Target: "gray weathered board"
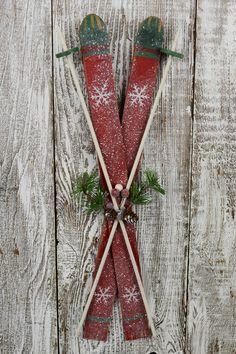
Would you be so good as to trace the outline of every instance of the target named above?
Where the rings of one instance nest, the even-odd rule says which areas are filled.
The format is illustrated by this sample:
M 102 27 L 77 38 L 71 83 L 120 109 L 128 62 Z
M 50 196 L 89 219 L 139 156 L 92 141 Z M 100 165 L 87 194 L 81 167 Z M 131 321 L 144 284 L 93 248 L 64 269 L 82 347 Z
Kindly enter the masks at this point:
M 0 114 L 1 118 L 0 141 L 0 353 L 67 354 L 143 354 L 147 353 L 236 354 L 236 83 L 236 0 L 35 0 L 0 0 Z M 62 50 L 53 29 L 57 22 L 66 37 L 68 47 L 78 46 L 78 32 L 82 17 L 91 12 L 99 14 L 108 25 L 119 101 L 124 97 L 134 38 L 140 21 L 151 14 L 161 17 L 165 24 L 165 46 L 170 47 L 177 28 L 181 32 L 178 48 L 185 56 L 184 61 L 174 59 L 156 116 L 144 150 L 143 166 L 157 170 L 167 192 L 165 197 L 158 197 L 147 207 L 139 208 L 138 241 L 144 284 L 157 329 L 158 338 L 124 342 L 118 302 L 114 309 L 114 318 L 109 339 L 106 343 L 85 340 L 76 337 L 76 330 L 91 284 L 91 278 L 99 237 L 101 218 L 87 217 L 70 198 L 75 176 L 96 166 L 94 149 L 70 73 L 63 60 L 56 60 L 54 53 Z M 73 57 L 85 92 L 84 75 L 79 55 Z

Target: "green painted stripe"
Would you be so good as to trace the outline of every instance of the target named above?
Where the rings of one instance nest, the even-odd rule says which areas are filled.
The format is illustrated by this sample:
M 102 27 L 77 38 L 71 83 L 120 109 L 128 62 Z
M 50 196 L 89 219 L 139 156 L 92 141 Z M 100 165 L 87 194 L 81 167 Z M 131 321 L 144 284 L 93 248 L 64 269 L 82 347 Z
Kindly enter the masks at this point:
M 152 28 L 158 27 L 157 26 L 157 21 L 158 21 L 156 17 L 152 17 L 151 22 L 149 27 Z
M 101 323 L 108 323 L 112 321 L 112 318 L 110 317 L 107 318 L 95 316 L 89 316 L 91 315 L 87 316 L 87 319 L 93 321 Z
M 88 20 L 87 27 L 91 29 L 91 17 L 94 15 L 88 15 L 87 18 Z
M 88 17 L 86 16 L 84 19 L 84 20 L 82 23 L 84 32 L 87 28 Z
M 146 318 L 146 314 L 138 314 L 132 317 L 124 317 L 124 321 L 134 321 L 141 318 Z
M 110 53 L 108 49 L 104 49 L 98 50 L 100 49 L 92 51 L 91 51 L 83 53 L 83 56 L 86 57 L 97 55 L 109 55 Z
M 147 52 L 140 51 L 142 52 L 136 52 L 135 51 L 134 56 L 139 56 L 149 58 L 159 59 L 160 57 L 161 56 L 153 53 Z

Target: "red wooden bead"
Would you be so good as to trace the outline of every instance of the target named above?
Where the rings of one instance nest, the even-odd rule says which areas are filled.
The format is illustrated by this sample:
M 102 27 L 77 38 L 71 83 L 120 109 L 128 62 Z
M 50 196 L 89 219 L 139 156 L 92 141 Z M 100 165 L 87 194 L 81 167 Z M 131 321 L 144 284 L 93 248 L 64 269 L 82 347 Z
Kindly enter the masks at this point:
M 114 188 L 114 190 L 113 188 L 111 193 L 113 197 L 119 197 L 120 193 L 117 189 Z
M 122 190 L 121 193 L 122 198 L 128 198 L 129 194 L 129 190 L 125 188 L 125 189 Z

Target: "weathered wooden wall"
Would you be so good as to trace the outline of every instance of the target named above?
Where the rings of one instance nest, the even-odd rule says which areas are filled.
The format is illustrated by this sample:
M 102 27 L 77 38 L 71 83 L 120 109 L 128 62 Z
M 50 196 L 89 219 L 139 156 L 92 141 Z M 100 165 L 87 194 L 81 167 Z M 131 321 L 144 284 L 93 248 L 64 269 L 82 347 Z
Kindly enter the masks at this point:
M 0 61 L 0 105 L 1 109 L 0 158 L 1 173 L 0 188 L 0 221 L 1 225 L 0 258 L 0 352 L 5 354 L 12 353 L 55 353 L 57 348 L 56 283 L 55 249 L 54 172 L 53 145 L 53 101 L 52 62 L 51 9 L 50 2 L 46 0 L 26 2 L 20 1 L 1 1 L 0 10 L 0 40 L 1 44 Z
M 236 224 L 235 220 L 236 196 L 236 98 L 236 3 L 232 0 L 159 0 L 58 0 L 12 1 L 2 0 L 0 8 L 0 88 L 1 125 L 0 132 L 0 164 L 1 168 L 0 197 L 1 238 L 0 245 L 0 353 L 69 354 L 140 354 L 147 353 L 236 354 Z M 92 12 L 99 14 L 108 25 L 119 99 L 123 98 L 127 81 L 133 42 L 140 21 L 151 14 L 161 17 L 165 24 L 165 45 L 170 47 L 177 28 L 181 31 L 178 49 L 185 54 L 184 60 L 174 60 L 157 114 L 144 151 L 143 166 L 157 170 L 167 191 L 166 197 L 156 198 L 149 207 L 139 208 L 138 241 L 145 288 L 158 330 L 158 338 L 124 342 L 118 304 L 116 303 L 110 337 L 107 343 L 83 340 L 76 337 L 76 330 L 91 284 L 91 278 L 99 237 L 101 220 L 85 216 L 71 198 L 72 187 L 77 174 L 96 167 L 94 150 L 70 73 L 63 60 L 56 60 L 54 54 L 61 50 L 54 29 L 56 22 L 65 34 L 68 47 L 78 46 L 78 28 L 83 17 Z M 84 88 L 83 70 L 79 56 L 73 56 Z
M 188 297 L 188 323 L 187 327 L 188 347 L 189 352 L 194 354 L 217 353 L 231 354 L 236 353 L 236 220 L 235 216 L 236 200 L 236 67 L 236 4 L 234 0 L 229 1 L 217 0 L 218 1 L 198 0 L 196 34 L 196 51 L 194 91 L 193 148 L 192 169 L 191 214 L 190 219 L 191 225 L 189 250 Z

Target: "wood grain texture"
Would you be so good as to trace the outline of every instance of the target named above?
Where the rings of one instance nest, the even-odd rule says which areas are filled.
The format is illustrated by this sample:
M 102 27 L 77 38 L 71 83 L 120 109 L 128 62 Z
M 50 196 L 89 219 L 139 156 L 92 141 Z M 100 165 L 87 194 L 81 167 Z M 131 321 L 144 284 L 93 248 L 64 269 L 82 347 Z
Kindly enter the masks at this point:
M 1 1 L 0 20 L 0 40 L 1 44 L 0 59 L 0 114 L 1 120 L 0 143 L 0 221 L 1 225 L 0 254 L 0 352 L 4 354 L 21 353 L 57 353 L 55 248 L 54 217 L 53 145 L 52 87 L 51 36 L 51 12 L 49 0 L 27 2 L 19 0 L 17 1 Z
M 218 1 L 199 0 L 197 15 L 196 68 L 195 85 L 195 102 L 193 140 L 192 216 L 190 254 L 189 291 L 188 330 L 188 351 L 193 354 L 236 354 L 236 223 L 235 219 L 236 197 L 236 97 L 236 23 L 235 19 L 236 7 L 235 1 Z
M 63 60 L 55 61 L 55 99 L 56 161 L 57 167 L 56 176 L 57 198 L 59 308 L 60 343 L 61 353 L 119 353 L 123 354 L 140 353 L 149 353 L 153 350 L 159 353 L 182 353 L 185 345 L 185 296 L 188 235 L 190 150 L 191 138 L 191 115 L 193 56 L 193 31 L 195 8 L 195 2 L 155 1 L 150 0 L 140 1 L 74 1 L 66 2 L 59 0 L 54 2 L 54 12 L 55 18 L 66 37 L 68 47 L 78 46 L 78 28 L 83 17 L 89 13 L 93 12 L 101 16 L 108 25 L 111 37 L 111 46 L 119 101 L 123 99 L 128 76 L 130 59 L 134 37 L 141 20 L 150 15 L 160 16 L 165 23 L 166 39 L 166 46 L 170 46 L 178 27 L 181 31 L 181 38 L 178 48 L 186 54 L 184 61 L 174 61 L 156 119 L 145 148 L 143 166 L 157 170 L 167 190 L 166 198 L 156 198 L 150 206 L 138 209 L 140 220 L 138 227 L 138 240 L 144 283 L 158 330 L 158 337 L 154 342 L 149 339 L 124 342 L 118 304 L 114 310 L 114 318 L 108 343 L 101 343 L 76 338 L 76 330 L 91 284 L 91 278 L 101 225 L 101 218 L 94 219 L 86 217 L 80 209 L 73 202 L 70 195 L 76 175 L 86 170 L 91 170 L 97 166 L 92 143 L 69 71 L 64 65 Z M 85 93 L 83 69 L 79 56 L 74 57 Z M 55 52 L 61 51 L 55 36 Z
M 55 234 L 58 238 L 57 257 L 60 354 L 141 354 L 145 353 L 236 354 L 236 224 L 235 220 L 236 198 L 236 100 L 236 42 L 235 1 L 181 0 L 177 1 L 133 0 L 54 0 L 53 14 L 49 0 L 27 2 L 2 0 L 0 15 L 0 107 L 1 126 L 0 134 L 0 354 L 19 353 L 58 353 L 57 340 L 56 265 Z M 185 54 L 184 61 L 174 60 L 157 114 L 145 148 L 142 166 L 151 168 L 157 171 L 167 192 L 165 197 L 155 197 L 151 205 L 136 209 L 140 217 L 138 225 L 138 244 L 145 288 L 159 334 L 156 340 L 147 339 L 125 342 L 122 330 L 119 303 L 114 307 L 114 318 L 108 343 L 88 341 L 76 337 L 76 330 L 91 284 L 93 267 L 99 240 L 102 217 L 87 217 L 71 199 L 72 186 L 78 173 L 98 168 L 94 149 L 70 73 L 63 61 L 54 59 L 55 106 L 53 111 L 52 68 L 52 44 L 56 53 L 61 50 L 55 33 L 52 43 L 51 15 L 65 34 L 68 47 L 78 46 L 78 27 L 85 15 L 92 12 L 99 14 L 108 25 L 120 108 L 124 101 L 134 37 L 140 22 L 149 15 L 161 16 L 165 24 L 165 45 L 169 48 L 178 27 L 181 31 L 178 49 Z M 78 54 L 73 56 L 86 94 L 82 63 Z M 194 23 L 196 14 L 196 57 L 194 57 Z M 54 187 L 56 187 L 56 217 L 54 198 Z M 54 181 L 54 161 L 56 165 L 56 181 Z M 194 79 L 194 102 L 192 89 Z

